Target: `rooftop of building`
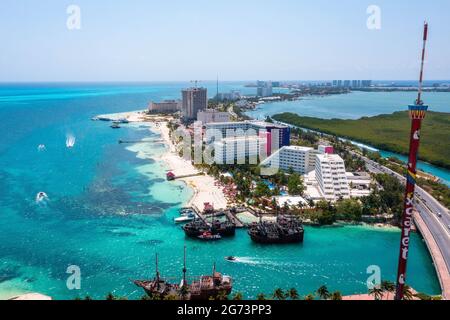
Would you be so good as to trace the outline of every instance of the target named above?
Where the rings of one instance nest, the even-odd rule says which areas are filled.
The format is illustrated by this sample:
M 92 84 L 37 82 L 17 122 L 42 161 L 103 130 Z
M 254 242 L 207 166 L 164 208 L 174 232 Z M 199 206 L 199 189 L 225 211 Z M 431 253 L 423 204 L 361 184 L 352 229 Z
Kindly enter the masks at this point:
M 183 91 L 207 91 L 207 89 L 203 87 L 190 87 L 192 88 L 187 88 L 181 90 Z
M 239 125 L 252 124 L 252 125 L 264 128 L 269 127 L 273 128 L 277 128 L 284 129 L 289 127 L 285 125 L 283 125 L 277 124 L 265 122 L 266 121 L 250 120 L 245 120 L 247 121 L 231 122 L 225 122 L 211 123 L 207 125 L 210 126 L 215 126 L 234 125 Z
M 305 152 L 314 150 L 314 148 L 301 146 L 285 146 L 280 149 L 280 150 L 284 150 L 299 151 Z
M 215 109 L 207 109 L 199 111 L 199 113 L 219 113 L 228 114 L 228 112 L 223 111 L 219 111 Z
M 215 142 L 218 143 L 236 142 L 238 141 L 258 141 L 267 142 L 267 139 L 263 137 L 251 135 L 250 136 L 246 136 L 228 137 L 224 138 L 219 141 Z
M 320 162 L 342 162 L 344 161 L 339 155 L 335 154 L 318 154 L 317 157 L 318 158 Z

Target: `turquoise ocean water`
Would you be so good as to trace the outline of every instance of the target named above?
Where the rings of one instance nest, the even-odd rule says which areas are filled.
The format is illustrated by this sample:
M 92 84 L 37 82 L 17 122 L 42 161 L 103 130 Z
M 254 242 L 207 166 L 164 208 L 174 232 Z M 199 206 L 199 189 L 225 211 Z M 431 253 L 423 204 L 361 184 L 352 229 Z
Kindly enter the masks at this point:
M 158 158 L 166 148 L 156 141 L 159 137 L 144 125 L 128 125 L 119 130 L 111 130 L 107 123 L 90 121 L 91 117 L 100 114 L 143 109 L 151 99 L 178 98 L 180 89 L 190 84 L 184 83 L 153 83 L 148 84 L 128 84 L 0 85 L 0 137 L 0 276 L 0 298 L 31 291 L 44 293 L 59 299 L 68 299 L 89 294 L 98 299 L 110 292 L 135 298 L 143 294 L 129 280 L 154 276 L 154 254 L 159 252 L 162 275 L 181 279 L 183 245 L 188 247 L 188 272 L 191 277 L 211 272 L 213 262 L 217 262 L 217 269 L 235 278 L 235 289 L 252 298 L 259 292 L 271 293 L 277 287 L 287 288 L 294 287 L 304 294 L 314 291 L 323 284 L 347 294 L 365 292 L 366 270 L 369 265 L 381 266 L 383 278 L 394 281 L 400 232 L 393 230 L 383 230 L 365 227 L 307 228 L 305 244 L 289 246 L 261 246 L 252 243 L 244 231 L 239 231 L 234 239 L 208 244 L 186 239 L 182 231 L 171 222 L 178 209 L 193 193 L 181 184 L 165 182 L 165 167 Z M 420 238 L 414 234 L 409 269 L 409 283 L 418 290 L 433 294 L 439 292 L 439 285 L 429 256 Z M 81 290 L 68 291 L 66 268 L 75 264 L 81 268 Z M 243 88 L 241 83 L 228 83 L 222 90 L 239 89 L 249 95 L 253 89 Z M 35 196 L 42 190 L 50 196 L 47 204 L 36 205 Z M 137 145 L 118 145 L 119 139 L 148 141 Z M 67 149 L 65 143 L 68 134 L 76 137 L 75 148 Z M 239 257 L 237 264 L 224 261 L 226 254 Z M 45 144 L 46 152 L 37 151 L 38 144 Z M 210 92 L 215 92 L 214 84 L 210 83 Z

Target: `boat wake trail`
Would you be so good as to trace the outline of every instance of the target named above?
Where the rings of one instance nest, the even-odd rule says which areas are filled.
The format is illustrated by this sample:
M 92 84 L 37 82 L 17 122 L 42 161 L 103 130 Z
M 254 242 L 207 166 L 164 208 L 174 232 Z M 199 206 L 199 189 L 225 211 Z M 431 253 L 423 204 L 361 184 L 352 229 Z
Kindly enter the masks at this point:
M 66 147 L 69 148 L 73 148 L 76 142 L 76 138 L 72 135 L 70 134 L 68 134 L 66 138 Z

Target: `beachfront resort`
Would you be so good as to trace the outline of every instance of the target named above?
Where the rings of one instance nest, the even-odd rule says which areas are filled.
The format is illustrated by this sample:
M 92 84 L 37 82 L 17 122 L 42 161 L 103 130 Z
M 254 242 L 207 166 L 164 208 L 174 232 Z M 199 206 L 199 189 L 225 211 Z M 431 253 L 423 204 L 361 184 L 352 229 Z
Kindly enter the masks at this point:
M 305 241 L 303 224 L 318 226 L 339 223 L 366 223 L 385 227 L 398 225 L 401 213 L 401 202 L 392 202 L 388 195 L 402 197 L 402 188 L 396 178 L 371 170 L 371 166 L 367 167 L 366 157 L 372 157 L 371 153 L 344 140 L 294 127 L 269 118 L 264 121 L 249 119 L 238 115 L 236 105 L 244 106 L 255 103 L 253 97 L 248 99 L 234 93 L 231 100 L 224 100 L 224 94 L 208 100 L 206 88 L 193 87 L 181 90 L 181 99 L 149 103 L 148 110 L 126 114 L 99 116 L 95 119 L 113 121 L 117 124 L 131 122 L 149 122 L 152 130 L 159 134 L 169 150 L 161 158 L 167 165 L 166 177 L 168 181 L 180 181 L 194 190 L 193 195 L 180 211 L 180 217 L 173 220 L 175 224 L 180 224 L 187 237 L 208 242 L 234 237 L 236 228 L 247 228 L 250 239 L 254 242 L 264 244 L 300 243 Z M 200 160 L 193 154 L 200 150 Z

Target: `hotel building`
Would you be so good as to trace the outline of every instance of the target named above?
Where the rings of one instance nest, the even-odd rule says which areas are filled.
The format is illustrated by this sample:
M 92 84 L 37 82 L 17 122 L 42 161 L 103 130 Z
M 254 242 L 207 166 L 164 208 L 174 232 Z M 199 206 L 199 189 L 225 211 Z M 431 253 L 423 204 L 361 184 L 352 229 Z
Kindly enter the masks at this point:
M 172 100 L 164 100 L 166 101 L 158 102 L 150 102 L 148 109 L 150 113 L 174 113 L 180 111 L 181 107 L 181 103 L 180 101 Z
M 231 165 L 236 164 L 258 164 L 259 160 L 259 156 L 262 152 L 260 151 L 267 148 L 267 140 L 265 137 L 253 136 L 241 136 L 235 137 L 227 138 L 214 142 L 214 159 L 216 164 L 227 164 Z
M 260 97 L 269 97 L 273 95 L 273 91 L 272 82 L 268 82 L 258 81 L 257 84 L 257 96 Z
M 182 112 L 184 120 L 196 120 L 198 112 L 201 111 L 206 110 L 208 105 L 207 90 L 206 88 L 190 88 L 188 89 L 182 90 Z
M 302 175 L 309 173 L 315 169 L 315 157 L 318 153 L 318 151 L 314 149 L 309 147 L 293 146 L 284 146 L 277 152 L 273 154 L 261 163 L 261 166 L 276 168 L 284 171 L 288 171 L 292 169 L 295 172 Z
M 198 112 L 197 117 L 197 121 L 200 121 L 204 125 L 211 123 L 218 123 L 229 122 L 230 120 L 230 114 L 227 112 L 220 112 L 216 110 L 212 109 L 206 109 L 206 110 Z
M 222 136 L 220 137 L 225 139 L 230 132 L 234 135 L 246 135 L 244 134 L 259 136 L 265 134 L 267 141 L 268 155 L 272 154 L 272 150 L 281 148 L 290 145 L 290 129 L 288 126 L 258 121 L 244 121 L 240 122 L 232 122 L 210 123 L 206 124 L 206 142 L 209 143 L 214 142 L 216 133 Z M 276 134 L 278 134 L 278 146 L 273 143 L 272 139 L 275 139 Z
M 335 201 L 341 198 L 347 199 L 350 198 L 350 192 L 345 167 L 344 160 L 339 155 L 333 154 L 316 154 L 315 175 L 320 190 L 325 199 L 331 201 Z

